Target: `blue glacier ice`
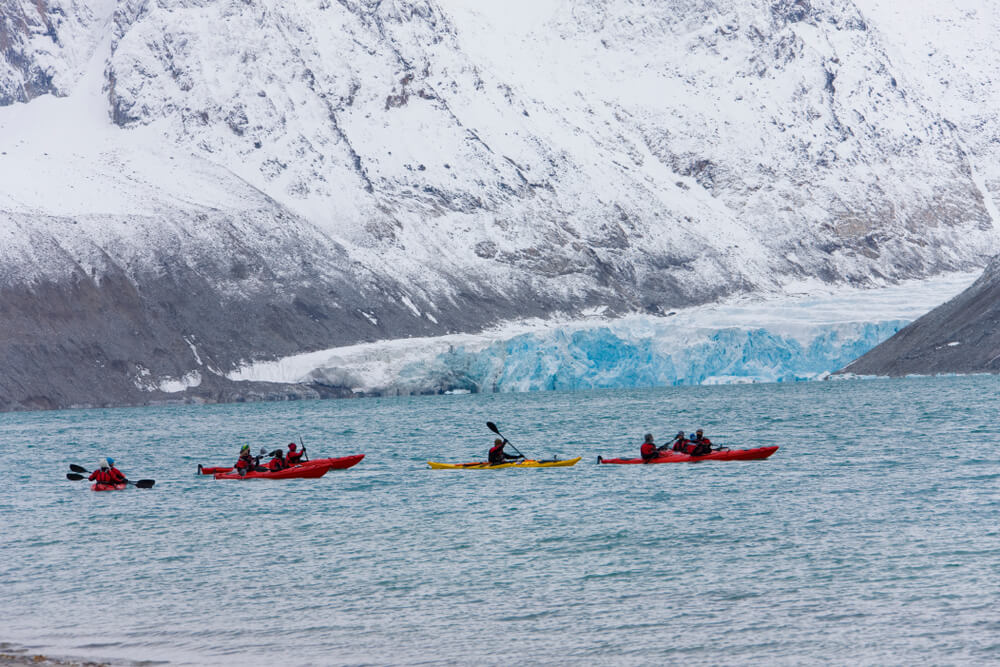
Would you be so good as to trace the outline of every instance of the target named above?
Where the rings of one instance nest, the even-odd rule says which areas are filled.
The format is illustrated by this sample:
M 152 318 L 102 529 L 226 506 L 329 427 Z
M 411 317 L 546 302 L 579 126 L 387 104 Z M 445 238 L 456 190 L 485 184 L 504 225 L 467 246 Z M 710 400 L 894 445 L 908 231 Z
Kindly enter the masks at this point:
M 758 382 L 791 382 L 823 378 L 848 364 L 927 311 L 963 291 L 978 275 L 968 272 L 870 290 L 836 289 L 808 284 L 768 298 L 752 296 L 680 310 L 665 316 L 637 314 L 611 320 L 596 314 L 584 319 L 516 322 L 498 330 L 414 339 L 393 339 L 312 352 L 272 361 L 250 364 L 229 375 L 232 379 L 277 382 L 311 382 L 349 388 L 363 394 L 538 391 Z
M 422 359 L 405 365 L 398 374 L 397 389 L 409 392 L 444 391 L 497 392 L 664 386 L 740 382 L 787 382 L 821 378 L 847 364 L 905 326 L 907 319 L 872 323 L 844 323 L 816 327 L 808 335 L 776 332 L 763 328 L 728 327 L 712 331 L 657 331 L 633 336 L 609 326 L 572 330 L 561 329 L 523 334 L 486 345 L 456 346 L 429 359 Z

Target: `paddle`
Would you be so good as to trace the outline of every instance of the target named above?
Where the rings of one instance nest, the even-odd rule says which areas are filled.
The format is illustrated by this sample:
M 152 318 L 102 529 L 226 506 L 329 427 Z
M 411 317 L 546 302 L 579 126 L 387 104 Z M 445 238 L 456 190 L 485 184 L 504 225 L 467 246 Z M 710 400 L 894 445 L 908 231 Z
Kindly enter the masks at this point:
M 128 480 L 126 478 L 125 483 L 130 484 L 142 489 L 152 488 L 155 484 L 155 480 L 149 479 L 144 479 L 136 481 Z M 78 473 L 84 473 L 89 477 L 90 471 L 83 467 L 75 464 L 70 464 L 70 468 Z M 77 481 L 88 478 L 82 475 L 69 473 L 66 475 L 68 480 Z
M 491 431 L 500 436 L 505 444 L 510 445 L 513 450 L 522 458 L 526 458 L 520 451 L 501 434 L 496 425 L 492 422 L 488 420 L 487 426 Z
M 149 479 L 145 479 L 134 481 L 125 479 L 124 482 L 143 489 L 152 488 L 155 484 L 155 480 Z M 84 475 L 72 473 L 67 473 L 66 477 L 70 480 L 76 481 L 88 479 Z

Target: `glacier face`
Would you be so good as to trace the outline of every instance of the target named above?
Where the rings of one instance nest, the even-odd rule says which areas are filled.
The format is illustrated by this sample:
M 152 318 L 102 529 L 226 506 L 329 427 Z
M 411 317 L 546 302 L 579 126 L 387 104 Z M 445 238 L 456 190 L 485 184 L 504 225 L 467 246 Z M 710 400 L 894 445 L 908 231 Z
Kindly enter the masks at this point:
M 780 293 L 801 277 L 868 286 L 981 265 L 998 248 L 991 212 L 993 121 L 971 111 L 996 88 L 961 37 L 965 27 L 996 21 L 1000 8 L 984 3 L 970 19 L 966 6 L 929 7 L 901 24 L 879 0 L 643 2 L 636 0 L 520 0 L 493 4 L 462 0 L 218 0 L 0 0 L 0 298 L 6 325 L 0 343 L 7 366 L 0 382 L 0 408 L 143 402 L 185 385 L 208 399 L 241 363 L 367 341 L 479 331 L 515 318 L 579 316 L 596 307 L 611 315 L 664 312 L 737 294 Z M 957 66 L 931 65 L 904 38 L 911 27 L 928 37 L 938 24 L 951 26 L 935 48 Z M 955 109 L 937 103 L 944 72 L 955 82 Z
M 831 291 L 812 285 L 813 296 L 798 295 L 767 299 L 745 299 L 676 311 L 664 317 L 636 315 L 610 320 L 600 317 L 562 322 L 525 322 L 487 334 L 399 340 L 338 348 L 247 366 L 229 375 L 232 380 L 302 383 L 349 388 L 356 393 L 377 394 L 561 390 L 755 382 L 784 382 L 824 378 L 884 341 L 931 306 L 953 296 L 976 279 L 973 274 L 957 274 L 947 278 L 863 292 L 845 290 Z

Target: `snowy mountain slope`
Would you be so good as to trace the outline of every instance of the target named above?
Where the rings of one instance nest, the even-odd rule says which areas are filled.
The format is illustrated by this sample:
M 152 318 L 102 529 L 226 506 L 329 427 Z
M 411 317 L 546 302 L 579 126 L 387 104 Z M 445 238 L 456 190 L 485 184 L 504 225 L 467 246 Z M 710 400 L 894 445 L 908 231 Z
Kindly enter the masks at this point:
M 906 71 L 909 79 L 922 90 L 929 108 L 953 125 L 974 168 L 974 175 L 982 191 L 990 194 L 987 203 L 993 218 L 998 219 L 996 200 L 1000 194 L 1000 144 L 995 110 L 1000 106 L 1000 87 L 997 75 L 997 63 L 1000 56 L 995 37 L 1000 29 L 1000 12 L 995 4 L 978 0 L 960 0 L 944 3 L 927 0 L 910 0 L 904 4 L 882 0 L 858 0 L 859 8 L 869 20 L 883 29 L 890 58 Z
M 0 0 L 0 106 L 27 101 L 44 94 L 67 95 L 84 68 L 98 42 L 102 39 L 114 6 L 114 0 Z
M 997 246 L 973 143 L 943 120 L 918 73 L 907 71 L 887 49 L 886 33 L 848 2 L 657 3 L 542 0 L 493 5 L 466 0 L 309 2 L 157 0 L 0 2 L 0 309 L 7 378 L 0 381 L 0 407 L 132 403 L 161 398 L 160 389 L 194 385 L 206 401 L 234 390 L 224 375 L 244 362 L 378 339 L 475 331 L 504 320 L 604 309 L 606 313 L 660 312 L 741 292 L 774 291 L 801 277 L 868 285 L 983 264 Z
M 681 275 L 669 288 L 684 292 L 695 281 L 715 286 L 693 296 L 731 290 L 734 284 L 766 285 L 771 271 L 867 282 L 873 275 L 905 276 L 961 264 L 959 257 L 983 257 L 995 248 L 993 228 L 963 152 L 952 130 L 896 81 L 879 34 L 847 3 L 714 3 L 549 2 L 550 18 L 519 40 L 492 29 L 507 6 L 444 2 L 320 3 L 137 3 L 134 11 L 119 10 L 109 72 L 114 117 L 124 127 L 150 124 L 225 165 L 243 165 L 241 177 L 347 240 L 391 254 L 418 281 L 429 258 L 442 252 L 466 274 L 480 265 L 471 247 L 493 259 L 492 271 L 584 273 L 602 261 L 642 283 L 650 263 L 668 263 Z

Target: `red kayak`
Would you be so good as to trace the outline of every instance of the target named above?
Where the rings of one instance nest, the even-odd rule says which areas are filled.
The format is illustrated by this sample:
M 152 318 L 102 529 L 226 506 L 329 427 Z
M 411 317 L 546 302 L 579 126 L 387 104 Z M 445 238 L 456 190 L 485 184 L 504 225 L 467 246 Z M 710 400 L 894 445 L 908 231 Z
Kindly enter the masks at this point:
M 736 460 L 760 460 L 768 458 L 778 450 L 779 446 L 772 446 L 741 450 L 730 450 L 714 451 L 704 456 L 693 456 L 683 453 L 670 451 L 662 452 L 656 458 L 649 460 L 649 464 L 670 463 L 678 463 L 682 462 L 693 463 L 709 460 L 725 461 Z M 641 458 L 626 459 L 622 458 L 604 459 L 599 456 L 598 463 L 609 464 L 642 464 L 647 463 Z
M 288 479 L 301 478 L 312 479 L 319 478 L 325 475 L 330 468 L 323 466 L 295 466 L 279 471 L 269 471 L 265 472 L 249 471 L 246 475 L 242 476 L 236 472 L 222 473 L 214 473 L 214 479 L 234 479 L 238 480 L 249 479 Z
M 328 458 L 305 461 L 298 465 L 291 468 L 294 469 L 304 467 L 321 466 L 328 470 L 345 469 L 354 466 L 364 458 L 364 454 L 335 458 Z M 235 467 L 208 467 L 199 465 L 198 470 L 199 474 L 209 474 L 216 475 L 222 473 L 230 473 L 235 471 Z
M 96 482 L 90 487 L 94 491 L 113 491 L 126 489 L 128 485 L 124 482 L 112 484 Z

